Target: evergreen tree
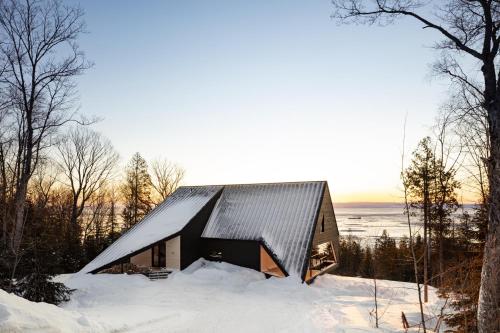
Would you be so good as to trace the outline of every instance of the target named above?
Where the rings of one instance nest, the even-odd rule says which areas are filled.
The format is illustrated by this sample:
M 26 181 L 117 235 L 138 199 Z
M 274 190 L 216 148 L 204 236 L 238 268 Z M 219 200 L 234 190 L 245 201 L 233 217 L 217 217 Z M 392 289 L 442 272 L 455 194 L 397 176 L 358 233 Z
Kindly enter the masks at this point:
M 429 262 L 431 254 L 429 246 L 430 245 L 429 236 L 429 225 L 431 205 L 431 187 L 434 183 L 435 176 L 434 163 L 435 158 L 431 146 L 431 141 L 430 137 L 426 137 L 419 142 L 417 149 L 413 153 L 413 157 L 412 162 L 405 172 L 410 203 L 412 208 L 416 208 L 422 212 L 423 222 L 423 238 L 424 246 L 423 263 L 424 299 L 426 303 L 428 299 Z
M 397 265 L 398 263 L 398 269 L 400 273 L 400 281 L 415 282 L 415 277 L 414 272 L 413 261 L 409 242 L 409 238 L 407 236 L 403 236 L 399 241 L 398 245 L 399 251 L 398 260 Z
M 433 149 L 433 143 L 430 138 L 426 136 L 419 144 L 413 155 L 412 163 L 405 172 L 412 207 L 421 212 L 424 225 L 423 234 L 424 249 L 423 260 L 424 297 L 427 301 L 427 283 L 442 283 L 445 272 L 445 257 L 451 241 L 447 239 L 450 233 L 452 221 L 452 214 L 458 209 L 459 205 L 456 196 L 456 191 L 460 186 L 459 182 L 454 179 L 456 171 L 452 168 L 447 168 L 443 158 L 436 158 Z M 433 274 L 438 281 L 432 281 Z
M 342 237 L 340 240 L 340 264 L 336 271 L 337 274 L 341 275 L 352 276 L 356 276 L 360 268 L 360 264 L 363 258 L 363 250 L 360 245 L 358 241 L 350 235 L 346 238 Z
M 153 203 L 151 197 L 151 178 L 148 172 L 148 167 L 146 162 L 139 153 L 135 153 L 128 165 L 126 171 L 126 177 L 125 182 L 122 186 L 121 190 L 125 206 L 122 212 L 122 215 L 125 229 L 129 229 L 141 220 L 152 208 Z
M 118 225 L 116 209 L 116 203 L 115 199 L 112 195 L 110 198 L 108 214 L 107 220 L 108 230 L 108 232 L 109 230 L 107 243 L 109 245 L 115 241 L 120 235 L 120 233 L 118 229 Z
M 396 260 L 397 258 L 397 248 L 396 243 L 394 239 L 390 237 L 385 229 L 382 234 L 376 241 L 374 253 L 374 260 L 377 266 L 377 277 L 381 279 L 385 279 L 396 280 L 397 276 L 398 269 Z
M 361 277 L 366 278 L 371 278 L 375 277 L 375 274 L 373 257 L 371 248 L 368 246 L 364 252 L 363 260 L 362 261 L 360 265 L 359 274 Z

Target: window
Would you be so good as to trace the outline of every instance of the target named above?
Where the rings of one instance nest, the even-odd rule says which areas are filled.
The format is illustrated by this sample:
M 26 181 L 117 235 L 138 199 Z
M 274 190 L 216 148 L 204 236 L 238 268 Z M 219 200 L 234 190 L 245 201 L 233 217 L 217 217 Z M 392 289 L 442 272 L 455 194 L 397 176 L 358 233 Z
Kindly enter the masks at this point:
M 166 246 L 165 242 L 161 242 L 153 246 L 152 251 L 152 267 L 165 267 L 166 265 Z
M 319 244 L 313 247 L 310 260 L 310 268 L 316 270 L 320 270 L 333 264 L 336 263 L 336 258 L 332 243 L 330 242 L 324 242 L 326 243 Z
M 322 217 L 321 228 L 320 232 L 323 233 L 325 230 L 325 221 L 324 216 Z
M 222 259 L 222 251 L 220 250 L 212 250 L 211 252 L 210 250 L 209 256 L 212 260 L 221 261 Z

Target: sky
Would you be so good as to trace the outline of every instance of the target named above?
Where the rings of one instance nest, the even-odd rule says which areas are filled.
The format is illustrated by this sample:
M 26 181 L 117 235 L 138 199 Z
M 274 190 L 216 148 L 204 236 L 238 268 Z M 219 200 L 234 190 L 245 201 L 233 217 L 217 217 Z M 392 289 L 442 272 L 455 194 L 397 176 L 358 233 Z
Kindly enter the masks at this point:
M 185 185 L 316 180 L 327 180 L 334 202 L 395 202 L 401 199 L 400 173 L 404 123 L 406 118 L 406 155 L 410 154 L 420 139 L 428 134 L 445 98 L 449 83 L 431 78 L 430 66 L 438 54 L 431 47 L 438 35 L 407 19 L 388 27 L 337 24 L 331 17 L 333 10 L 330 0 L 288 1 L 86 1 L 80 3 L 85 12 L 87 31 L 79 40 L 80 46 L 94 66 L 79 78 L 80 112 L 102 118 L 95 128 L 109 138 L 121 156 L 123 166 L 136 151 L 149 161 L 161 157 L 176 162 L 186 169 Z

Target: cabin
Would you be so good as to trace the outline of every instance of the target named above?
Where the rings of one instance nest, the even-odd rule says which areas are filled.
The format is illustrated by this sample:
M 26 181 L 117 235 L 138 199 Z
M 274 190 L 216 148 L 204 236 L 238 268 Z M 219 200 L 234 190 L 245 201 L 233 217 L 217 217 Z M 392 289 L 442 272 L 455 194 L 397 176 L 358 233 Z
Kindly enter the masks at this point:
M 125 263 L 149 269 L 160 269 L 183 270 L 200 258 L 216 261 L 222 261 L 260 271 L 268 276 L 285 277 L 291 275 L 299 277 L 305 282 L 311 282 L 316 276 L 333 270 L 338 265 L 339 251 L 339 235 L 328 184 L 325 180 L 304 182 L 225 185 L 195 186 L 180 187 L 141 221 L 124 234 L 81 270 L 82 273 L 97 273 Z

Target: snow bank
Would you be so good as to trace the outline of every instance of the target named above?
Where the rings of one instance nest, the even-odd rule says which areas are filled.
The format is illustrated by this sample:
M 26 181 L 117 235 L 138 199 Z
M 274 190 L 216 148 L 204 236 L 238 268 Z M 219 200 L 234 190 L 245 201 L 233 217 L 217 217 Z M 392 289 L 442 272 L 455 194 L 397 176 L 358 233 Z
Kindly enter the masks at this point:
M 401 311 L 405 312 L 411 324 L 418 322 L 418 307 L 417 296 L 414 284 L 389 281 L 378 281 L 379 310 L 384 313 L 380 321 L 381 330 L 375 330 L 370 312 L 373 308 L 373 280 L 327 275 L 320 277 L 310 287 L 291 277 L 265 279 L 264 275 L 256 271 L 224 263 L 216 263 L 199 260 L 185 270 L 173 273 L 167 280 L 150 281 L 142 275 L 111 274 L 85 275 L 78 274 L 62 278 L 69 287 L 76 288 L 71 300 L 60 308 L 42 303 L 33 303 L 2 292 L 0 296 L 0 332 L 6 328 L 13 331 L 80 332 L 369 332 L 402 332 Z M 441 302 L 431 287 L 430 301 L 425 307 L 429 316 L 438 313 Z
M 106 332 L 110 329 L 104 329 L 104 326 L 89 319 L 84 314 L 77 312 L 64 310 L 52 304 L 31 302 L 13 294 L 10 294 L 0 289 L 0 332 Z

